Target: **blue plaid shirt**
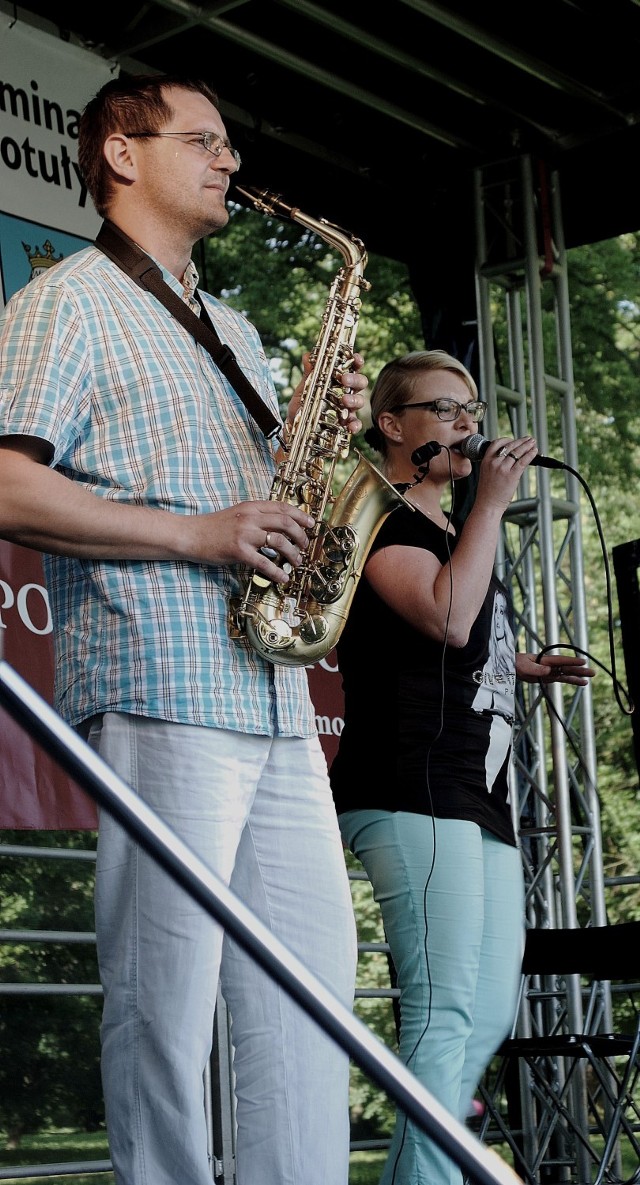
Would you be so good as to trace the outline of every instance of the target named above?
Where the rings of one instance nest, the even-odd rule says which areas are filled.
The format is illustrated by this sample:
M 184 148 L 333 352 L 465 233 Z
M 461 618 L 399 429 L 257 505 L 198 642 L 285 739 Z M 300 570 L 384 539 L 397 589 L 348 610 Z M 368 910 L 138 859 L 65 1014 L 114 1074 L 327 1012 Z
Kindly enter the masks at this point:
M 190 515 L 219 510 L 242 501 L 268 498 L 274 471 L 273 449 L 208 355 L 155 298 L 142 291 L 96 248 L 89 247 L 62 261 L 31 282 L 7 303 L 0 346 L 0 434 L 24 434 L 46 439 L 55 448 L 51 465 L 98 497 Z M 45 556 L 45 571 L 54 620 L 56 655 L 56 708 L 73 725 L 103 710 L 115 710 L 181 722 L 270 735 L 311 736 L 316 730 L 305 669 L 271 666 L 245 643 L 230 639 L 227 618 L 230 598 L 239 594 L 245 579 L 241 568 L 170 562 L 120 562 Z M 205 294 L 204 299 L 222 341 L 229 344 L 246 376 L 276 413 L 277 401 L 264 352 L 255 328 L 240 314 Z M 182 296 L 182 285 L 163 269 L 164 279 Z

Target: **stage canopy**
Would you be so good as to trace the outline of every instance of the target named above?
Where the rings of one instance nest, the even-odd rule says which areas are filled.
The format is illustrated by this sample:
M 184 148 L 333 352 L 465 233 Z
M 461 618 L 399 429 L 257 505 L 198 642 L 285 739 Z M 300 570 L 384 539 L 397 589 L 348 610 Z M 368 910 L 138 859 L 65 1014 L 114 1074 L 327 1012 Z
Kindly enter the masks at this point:
M 559 172 L 567 246 L 596 241 L 640 227 L 636 179 L 640 112 L 640 8 L 634 0 L 525 0 L 513 4 L 456 0 L 441 4 L 420 0 L 220 0 L 199 5 L 185 0 L 111 0 L 106 4 L 77 4 L 77 0 L 34 0 L 23 8 L 1 2 L 4 10 L 37 17 L 43 27 L 118 62 L 123 70 L 182 71 L 207 77 L 217 89 L 230 135 L 245 159 L 243 182 L 272 189 L 311 214 L 330 219 L 362 236 L 370 250 L 415 263 L 416 252 L 427 268 L 429 249 L 459 258 L 473 243 L 472 182 L 475 170 L 528 152 Z

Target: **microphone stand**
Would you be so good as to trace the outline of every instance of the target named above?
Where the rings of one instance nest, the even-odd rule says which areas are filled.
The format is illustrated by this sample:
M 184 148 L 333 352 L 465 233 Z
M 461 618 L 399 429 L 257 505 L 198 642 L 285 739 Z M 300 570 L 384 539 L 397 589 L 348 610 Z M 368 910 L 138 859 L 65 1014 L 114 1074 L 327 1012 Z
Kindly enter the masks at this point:
M 30 733 L 74 780 L 136 840 L 250 955 L 425 1132 L 477 1185 L 523 1185 L 513 1170 L 454 1117 L 424 1088 L 402 1062 L 311 973 L 174 833 L 8 663 L 0 658 L 0 704 Z

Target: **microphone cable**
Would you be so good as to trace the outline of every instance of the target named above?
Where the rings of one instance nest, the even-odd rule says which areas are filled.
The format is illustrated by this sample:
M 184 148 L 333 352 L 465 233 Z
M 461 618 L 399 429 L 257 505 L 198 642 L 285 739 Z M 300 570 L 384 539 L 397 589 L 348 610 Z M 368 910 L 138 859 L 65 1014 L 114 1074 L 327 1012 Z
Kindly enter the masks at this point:
M 580 473 L 566 462 L 547 457 L 539 454 L 532 460 L 531 465 L 555 469 L 563 469 L 572 474 L 584 489 L 592 510 L 602 553 L 605 573 L 608 619 L 608 633 L 611 670 L 609 670 L 589 653 L 574 646 L 565 646 L 561 643 L 544 645 L 538 656 L 538 662 L 545 653 L 561 647 L 572 649 L 583 654 L 607 673 L 612 679 L 615 697 L 621 711 L 627 716 L 634 712 L 634 706 L 628 692 L 617 677 L 613 624 L 612 593 L 610 567 L 600 517 L 592 494 L 587 483 Z M 472 461 L 481 461 L 491 442 L 478 433 L 464 439 L 459 447 L 462 454 Z M 625 708 L 620 697 L 621 691 L 629 706 Z
M 445 659 L 453 598 L 453 573 L 451 563 L 450 527 L 454 509 L 455 487 L 452 470 L 450 450 L 437 442 L 432 441 L 413 452 L 411 459 L 420 469 L 414 476 L 414 481 L 402 489 L 402 493 L 423 481 L 428 472 L 430 459 L 442 451 L 446 451 L 448 456 L 451 502 L 445 533 L 449 573 L 449 601 L 446 615 L 440 663 L 440 704 L 438 728 L 428 743 L 425 765 L 425 780 L 431 820 L 433 841 L 431 862 L 428 870 L 422 898 L 424 923 L 425 927 L 423 944 L 428 988 L 428 1001 L 426 1022 L 406 1060 L 406 1064 L 409 1069 L 429 1028 L 431 1020 L 433 988 L 429 959 L 428 942 L 429 926 L 427 908 L 428 889 L 435 869 L 436 859 L 436 826 L 429 772 L 432 749 L 440 738 L 444 728 L 445 678 Z M 404 1112 L 402 1135 L 392 1171 L 391 1185 L 395 1185 L 397 1168 L 406 1137 L 408 1119 Z
M 559 643 L 545 645 L 538 654 L 536 661 L 540 662 L 544 655 L 554 649 L 571 649 L 583 655 L 605 672 L 611 678 L 615 697 L 621 712 L 625 715 L 630 715 L 635 711 L 635 706 L 627 690 L 617 677 L 613 617 L 611 572 L 603 530 L 598 510 L 588 484 L 578 471 L 567 464 L 558 462 L 558 465 L 569 472 L 579 481 L 587 496 L 592 510 L 600 544 L 604 567 L 607 605 L 607 627 L 611 670 L 587 651 L 583 650 L 576 646 Z M 625 697 L 628 706 L 624 705 L 620 697 L 621 692 Z M 545 694 L 546 701 L 550 702 L 549 697 Z

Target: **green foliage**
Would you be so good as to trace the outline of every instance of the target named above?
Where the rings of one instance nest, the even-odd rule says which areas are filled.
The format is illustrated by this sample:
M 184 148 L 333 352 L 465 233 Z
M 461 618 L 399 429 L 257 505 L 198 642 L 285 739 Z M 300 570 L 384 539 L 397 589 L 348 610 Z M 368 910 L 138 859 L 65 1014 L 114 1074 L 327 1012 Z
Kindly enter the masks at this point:
M 570 253 L 570 294 L 572 314 L 572 342 L 578 407 L 592 411 L 591 424 L 598 434 L 593 437 L 587 432 L 581 433 L 581 450 L 591 469 L 600 470 L 604 450 L 620 475 L 637 473 L 637 447 L 640 442 L 638 422 L 638 385 L 640 374 L 640 231 L 611 240 L 582 247 Z
M 355 1063 L 351 1066 L 350 1113 L 353 1139 L 372 1139 L 389 1135 L 392 1129 L 395 1109 L 383 1090 L 371 1081 Z M 347 850 L 346 861 L 351 878 L 352 896 L 357 923 L 358 939 L 361 944 L 383 944 L 385 940 L 379 907 L 374 900 L 370 882 L 365 878 L 361 863 Z M 390 1048 L 397 1052 L 396 1023 L 392 998 L 356 998 L 354 1013 Z M 388 992 L 391 987 L 390 965 L 385 951 L 359 951 L 357 986 L 370 991 L 377 989 Z
M 349 1178 L 349 1185 L 378 1185 L 386 1159 L 386 1151 L 361 1151 L 352 1153 L 350 1161 Z
M 206 286 L 249 317 L 258 330 L 273 365 L 274 381 L 285 401 L 300 380 L 302 355 L 316 344 L 333 279 L 343 263 L 341 252 L 302 226 L 240 207 L 232 207 L 230 223 L 223 236 L 206 241 Z M 390 355 L 422 346 L 419 315 L 410 288 L 406 266 L 378 256 L 370 256 L 363 274 L 371 289 L 363 292 L 356 347 L 364 356 L 370 385 Z
M 2 1137 L 7 1134 L 0 1129 L 0 1165 L 4 1169 L 8 1166 L 20 1166 L 82 1163 L 108 1161 L 109 1157 L 106 1133 L 102 1131 L 88 1133 L 66 1128 L 45 1128 L 33 1135 L 25 1135 L 21 1145 L 19 1159 L 13 1150 L 2 1150 Z M 67 1176 L 55 1176 L 55 1185 L 113 1185 L 115 1175 L 111 1172 Z M 36 1181 L 41 1183 L 43 1178 L 25 1177 L 21 1174 L 20 1181 L 25 1185 L 35 1185 Z M 9 1185 L 16 1180 L 9 1178 Z
M 102 998 L 91 995 L 19 993 L 3 995 L 0 1013 L 0 1127 L 6 1131 L 9 1144 L 17 1147 L 24 1132 L 32 1132 L 49 1123 L 70 1123 L 92 1131 L 102 1124 L 104 1111 L 99 1071 L 99 1027 Z M 93 932 L 93 861 L 1 855 L 0 851 L 0 876 L 1 926 L 13 930 L 49 930 L 88 933 Z M 25 941 L 0 945 L 0 978 L 4 984 L 96 984 L 98 980 L 94 942 L 78 943 L 62 940 L 58 943 Z M 2 843 L 84 849 L 91 840 L 86 833 L 2 833 Z
M 636 496 L 640 471 L 639 387 L 640 375 L 640 232 L 569 251 L 569 280 L 580 465 L 581 472 L 588 476 L 609 558 L 613 583 L 612 549 L 619 544 L 640 537 L 640 504 Z M 593 688 L 598 784 L 602 821 L 604 871 L 606 877 L 638 877 L 640 873 L 640 794 L 630 718 L 620 710 L 609 675 L 600 671 Z M 584 573 L 591 651 L 610 671 L 611 661 L 604 564 L 593 513 L 586 503 L 583 518 Z M 640 884 L 613 887 L 607 894 L 609 920 L 613 922 L 640 917 Z M 616 677 L 625 685 L 625 669 L 613 586 Z

